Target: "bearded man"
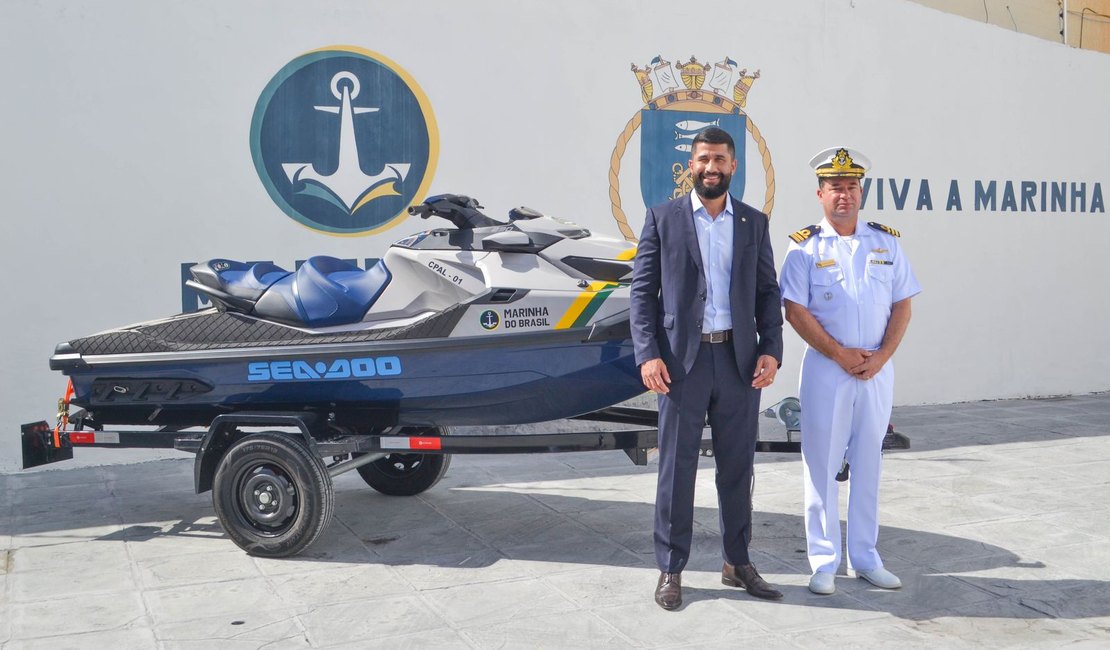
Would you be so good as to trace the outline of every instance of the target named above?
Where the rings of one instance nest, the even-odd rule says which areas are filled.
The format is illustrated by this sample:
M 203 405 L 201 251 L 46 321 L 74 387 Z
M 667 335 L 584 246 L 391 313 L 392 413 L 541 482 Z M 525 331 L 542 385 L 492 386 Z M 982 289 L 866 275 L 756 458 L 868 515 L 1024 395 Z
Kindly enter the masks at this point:
M 748 554 L 751 531 L 753 465 L 761 389 L 772 384 L 782 357 L 782 314 L 766 215 L 730 196 L 728 186 L 737 168 L 734 140 L 723 130 L 712 126 L 694 136 L 690 164 L 695 192 L 648 210 L 639 242 L 631 288 L 631 326 L 636 358 L 646 388 L 658 394 L 659 414 L 658 430 L 659 466 L 653 543 L 660 573 L 654 599 L 665 610 L 681 606 L 681 574 L 689 558 L 692 539 L 694 489 L 706 416 L 712 433 L 723 552 L 722 582 L 764 599 L 782 599 L 782 595 L 758 574 Z

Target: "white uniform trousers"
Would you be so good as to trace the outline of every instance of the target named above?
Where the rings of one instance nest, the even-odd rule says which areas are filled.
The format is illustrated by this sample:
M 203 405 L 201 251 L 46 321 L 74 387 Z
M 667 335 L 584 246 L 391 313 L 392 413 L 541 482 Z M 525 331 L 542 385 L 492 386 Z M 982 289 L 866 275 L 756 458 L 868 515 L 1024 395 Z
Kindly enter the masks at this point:
M 881 448 L 892 410 L 894 374 L 893 362 L 888 362 L 874 378 L 865 381 L 854 378 L 839 367 L 837 363 L 813 349 L 807 349 L 803 359 L 800 385 L 802 448 L 807 551 L 812 571 L 836 572 L 841 562 L 841 533 L 838 509 L 838 484 L 834 479 L 846 457 L 850 465 L 847 528 L 848 568 L 866 572 L 883 566 L 876 548 L 878 533 L 878 493 L 881 468 Z

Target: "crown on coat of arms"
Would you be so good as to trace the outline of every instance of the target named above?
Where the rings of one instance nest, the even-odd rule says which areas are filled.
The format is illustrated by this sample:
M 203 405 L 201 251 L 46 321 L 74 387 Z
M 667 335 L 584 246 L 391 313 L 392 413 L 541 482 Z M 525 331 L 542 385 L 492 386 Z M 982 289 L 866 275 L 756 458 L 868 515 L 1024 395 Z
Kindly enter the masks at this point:
M 756 70 L 750 74 L 746 68 L 738 69 L 738 63 L 729 57 L 711 65 L 700 62 L 692 55 L 688 61 L 674 64 L 658 55 L 642 68 L 632 62 L 631 69 L 640 85 L 642 101 L 647 105 L 680 89 L 680 83 L 685 90 L 698 92 L 705 91 L 722 98 L 731 100 L 741 108 L 746 106 L 747 97 L 756 79 L 760 78 L 760 71 Z

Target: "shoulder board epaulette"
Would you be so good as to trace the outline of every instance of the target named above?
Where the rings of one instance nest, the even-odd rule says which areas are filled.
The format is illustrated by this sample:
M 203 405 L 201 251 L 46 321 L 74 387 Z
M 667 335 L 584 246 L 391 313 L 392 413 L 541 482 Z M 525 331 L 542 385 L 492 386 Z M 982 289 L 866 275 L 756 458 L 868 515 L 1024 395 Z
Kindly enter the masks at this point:
M 900 237 L 900 231 L 897 230 L 885 225 L 874 222 L 867 222 L 871 228 L 885 232 L 895 237 Z
M 811 225 L 797 231 L 789 236 L 794 242 L 799 244 L 805 241 L 814 235 L 820 232 L 821 228 L 819 225 Z

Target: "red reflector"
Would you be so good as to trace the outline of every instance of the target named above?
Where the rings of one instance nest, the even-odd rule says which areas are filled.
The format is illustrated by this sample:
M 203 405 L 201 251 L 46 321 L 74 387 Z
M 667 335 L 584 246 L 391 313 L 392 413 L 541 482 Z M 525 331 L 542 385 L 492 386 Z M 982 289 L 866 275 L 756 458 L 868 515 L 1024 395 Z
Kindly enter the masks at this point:
M 441 450 L 441 439 L 437 437 L 410 437 L 410 449 Z
M 69 437 L 72 444 L 95 444 L 95 434 L 92 432 L 70 432 Z

